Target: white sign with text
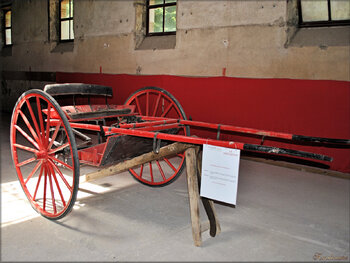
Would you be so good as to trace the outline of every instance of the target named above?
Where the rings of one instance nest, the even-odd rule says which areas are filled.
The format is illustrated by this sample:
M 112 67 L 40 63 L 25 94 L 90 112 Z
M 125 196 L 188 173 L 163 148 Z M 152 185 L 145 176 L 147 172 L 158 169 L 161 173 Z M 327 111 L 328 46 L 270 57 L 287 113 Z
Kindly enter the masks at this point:
M 222 147 L 215 146 L 204 144 L 203 146 L 202 169 L 201 187 L 200 196 L 219 201 L 236 205 L 238 181 L 239 166 L 240 158 L 240 150 Z

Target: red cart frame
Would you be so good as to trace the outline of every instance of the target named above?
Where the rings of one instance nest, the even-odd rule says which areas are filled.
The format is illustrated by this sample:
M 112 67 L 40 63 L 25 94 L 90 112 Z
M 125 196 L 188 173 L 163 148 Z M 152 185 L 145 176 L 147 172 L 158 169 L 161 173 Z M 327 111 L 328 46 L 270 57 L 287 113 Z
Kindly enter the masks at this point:
M 112 88 L 103 86 L 71 83 L 47 85 L 44 90 L 31 90 L 24 93 L 18 100 L 13 111 L 11 123 L 11 147 L 14 164 L 21 186 L 34 209 L 46 218 L 55 220 L 63 217 L 71 211 L 76 200 L 79 183 L 79 168 L 81 164 L 104 167 L 131 159 L 151 151 L 157 153 L 161 147 L 177 142 L 199 145 L 207 144 L 249 151 L 255 151 L 276 155 L 283 155 L 331 162 L 332 158 L 324 155 L 276 147 L 221 140 L 219 135 L 223 131 L 283 139 L 289 142 L 306 142 L 339 145 L 350 145 L 350 139 L 335 139 L 314 137 L 210 123 L 188 120 L 181 105 L 168 91 L 155 87 L 146 87 L 135 92 L 127 99 L 124 105 L 109 105 L 106 98 L 112 96 Z M 185 154 L 177 153 L 171 156 L 162 157 L 129 170 L 132 176 L 141 183 L 151 186 L 164 186 L 174 181 L 181 173 L 185 165 Z M 218 138 L 212 139 L 190 136 L 190 127 L 215 130 Z M 60 106 L 52 96 L 68 96 L 73 97 L 73 105 Z M 106 96 L 105 104 L 90 104 L 90 96 Z M 76 100 L 83 100 L 83 96 L 88 96 L 88 103 L 77 105 Z

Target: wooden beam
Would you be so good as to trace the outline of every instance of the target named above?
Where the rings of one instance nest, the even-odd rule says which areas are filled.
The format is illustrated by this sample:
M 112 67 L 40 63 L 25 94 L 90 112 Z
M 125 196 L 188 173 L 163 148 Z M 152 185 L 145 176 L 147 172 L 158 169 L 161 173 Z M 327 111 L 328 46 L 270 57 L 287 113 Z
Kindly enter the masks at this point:
M 163 158 L 163 157 L 175 155 L 184 151 L 189 148 L 193 147 L 195 145 L 176 142 L 160 148 L 159 153 L 150 152 L 139 156 L 134 158 L 99 170 L 95 172 L 89 173 L 80 177 L 80 182 L 86 182 L 112 175 L 122 172 L 127 171 L 127 170 L 149 162 Z

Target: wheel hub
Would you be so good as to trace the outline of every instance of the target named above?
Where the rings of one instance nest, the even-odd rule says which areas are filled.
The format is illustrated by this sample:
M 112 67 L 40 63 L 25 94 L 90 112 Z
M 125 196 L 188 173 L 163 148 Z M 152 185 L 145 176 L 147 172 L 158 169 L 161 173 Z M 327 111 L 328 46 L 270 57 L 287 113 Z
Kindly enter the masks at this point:
M 40 150 L 37 154 L 36 152 L 36 159 L 48 159 L 48 151 L 44 150 Z

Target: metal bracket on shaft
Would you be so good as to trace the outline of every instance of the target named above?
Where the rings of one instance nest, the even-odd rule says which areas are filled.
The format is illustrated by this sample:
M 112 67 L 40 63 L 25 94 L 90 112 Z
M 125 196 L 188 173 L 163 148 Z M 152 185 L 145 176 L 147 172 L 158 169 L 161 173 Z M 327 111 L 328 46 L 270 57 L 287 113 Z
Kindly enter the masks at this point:
M 153 139 L 153 152 L 157 154 L 159 153 L 161 141 L 159 138 L 157 141 L 157 136 L 159 132 L 156 132 Z

